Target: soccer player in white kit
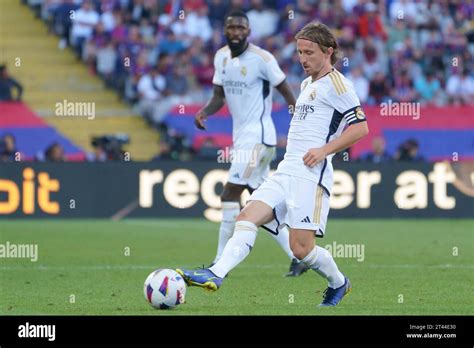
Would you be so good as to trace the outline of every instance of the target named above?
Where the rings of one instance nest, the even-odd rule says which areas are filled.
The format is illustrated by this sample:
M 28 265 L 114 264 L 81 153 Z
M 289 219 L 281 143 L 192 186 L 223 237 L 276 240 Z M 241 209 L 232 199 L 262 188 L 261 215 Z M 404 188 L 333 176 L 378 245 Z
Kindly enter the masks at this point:
M 243 11 L 235 11 L 225 17 L 224 33 L 228 44 L 216 52 L 214 59 L 215 72 L 213 79 L 214 90 L 211 100 L 196 114 L 195 123 L 199 129 L 205 129 L 204 123 L 208 116 L 218 111 L 226 102 L 232 116 L 233 124 L 233 138 L 232 161 L 227 182 L 221 195 L 223 218 L 220 226 L 217 253 L 212 265 L 219 260 L 226 244 L 234 232 L 235 220 L 241 209 L 240 202 L 242 192 L 246 189 L 252 192 L 261 185 L 269 174 L 270 164 L 274 156 L 276 141 L 276 130 L 271 117 L 272 105 L 272 88 L 275 87 L 282 95 L 292 110 L 296 101 L 283 73 L 272 54 L 246 41 L 250 33 L 248 18 Z M 286 226 L 280 225 L 274 220 L 264 226 L 292 261 L 287 276 L 298 276 L 308 269 L 305 265 L 298 262 L 291 251 L 289 243 L 289 232 Z
M 273 218 L 273 208 L 279 205 L 285 205 L 286 212 L 281 220 L 289 225 L 291 249 L 296 257 L 327 280 L 329 285 L 319 306 L 336 306 L 351 289 L 349 279 L 340 272 L 331 254 L 325 249 L 315 245 L 315 234 L 324 235 L 329 208 L 329 197 L 333 182 L 332 175 L 333 171 L 331 160 L 334 154 L 353 145 L 368 133 L 367 122 L 352 83 L 332 67 L 337 60 L 338 45 L 334 36 L 326 25 L 310 22 L 296 36 L 299 59 L 308 78 L 303 81 L 290 126 L 286 153 L 276 172 L 250 196 L 250 201 L 238 215 L 234 234 L 227 244 L 219 261 L 213 266 L 198 273 L 188 270 L 178 270 L 184 277 L 188 285 L 193 285 L 216 291 L 220 287 L 226 274 L 246 258 L 254 244 L 258 227 Z

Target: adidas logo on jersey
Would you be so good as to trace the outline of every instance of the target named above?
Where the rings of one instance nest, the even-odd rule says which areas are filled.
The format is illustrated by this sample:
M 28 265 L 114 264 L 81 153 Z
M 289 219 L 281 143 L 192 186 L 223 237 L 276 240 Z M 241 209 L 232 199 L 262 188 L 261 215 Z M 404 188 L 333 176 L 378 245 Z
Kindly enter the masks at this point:
M 232 176 L 235 178 L 240 178 L 240 177 L 239 173 L 236 173 Z
M 311 222 L 308 216 L 305 217 L 305 218 L 300 221 L 302 222 L 311 223 Z

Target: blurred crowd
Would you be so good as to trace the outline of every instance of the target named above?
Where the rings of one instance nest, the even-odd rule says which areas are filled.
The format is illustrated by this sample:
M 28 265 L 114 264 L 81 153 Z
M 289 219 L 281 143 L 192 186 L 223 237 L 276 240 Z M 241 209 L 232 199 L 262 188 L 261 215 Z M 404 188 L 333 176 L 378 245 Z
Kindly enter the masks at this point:
M 10 133 L 5 133 L 0 136 L 0 162 L 11 162 L 30 161 L 53 162 L 63 162 L 67 160 L 64 154 L 64 149 L 60 143 L 54 142 L 47 146 L 44 150 L 39 152 L 32 158 L 28 158 L 17 148 L 16 139 L 14 135 Z
M 395 101 L 442 105 L 474 103 L 474 0 L 391 0 L 375 2 L 368 0 L 119 0 L 28 0 L 40 3 L 39 14 L 50 23 L 50 29 L 61 36 L 60 47 L 72 46 L 79 57 L 89 65 L 91 71 L 100 75 L 108 85 L 118 89 L 125 99 L 138 105 L 138 109 L 152 120 L 159 121 L 172 105 L 206 101 L 212 82 L 214 52 L 225 44 L 223 36 L 223 19 L 230 10 L 240 9 L 246 12 L 250 21 L 252 42 L 272 52 L 285 72 L 296 93 L 303 76 L 295 50 L 294 34 L 305 24 L 313 20 L 319 20 L 331 27 L 336 34 L 342 49 L 342 58 L 336 67 L 352 79 L 363 103 L 377 104 L 389 98 Z M 159 100 L 160 108 L 153 107 Z
M 296 54 L 294 35 L 302 26 L 311 21 L 318 20 L 328 25 L 335 32 L 343 53 L 336 67 L 353 81 L 362 103 L 369 105 L 377 105 L 390 99 L 395 102 L 419 102 L 423 105 L 451 105 L 474 104 L 474 0 L 468 0 L 213 0 L 23 0 L 36 9 L 38 15 L 49 24 L 50 30 L 60 36 L 59 49 L 71 47 L 89 67 L 91 73 L 99 75 L 108 87 L 113 88 L 153 125 L 161 130 L 163 117 L 176 105 L 206 102 L 211 94 L 213 71 L 213 57 L 217 49 L 226 44 L 223 35 L 223 19 L 230 10 L 243 10 L 248 14 L 251 30 L 250 41 L 268 50 L 276 57 L 296 95 L 304 75 Z M 177 141 L 172 134 L 165 134 L 169 144 Z M 284 102 L 279 95 L 275 94 L 276 102 Z

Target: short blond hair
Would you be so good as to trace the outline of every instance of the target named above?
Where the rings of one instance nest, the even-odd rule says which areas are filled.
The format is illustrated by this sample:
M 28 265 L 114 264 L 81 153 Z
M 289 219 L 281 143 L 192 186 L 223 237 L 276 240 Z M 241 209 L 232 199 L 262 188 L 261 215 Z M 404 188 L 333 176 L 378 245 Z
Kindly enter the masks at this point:
M 333 48 L 333 52 L 331 56 L 331 65 L 335 64 L 339 58 L 339 47 L 336 39 L 334 35 L 329 28 L 325 25 L 321 23 L 317 22 L 311 22 L 303 27 L 295 36 L 295 40 L 301 39 L 305 39 L 313 42 L 319 45 L 320 48 L 325 54 L 330 46 Z

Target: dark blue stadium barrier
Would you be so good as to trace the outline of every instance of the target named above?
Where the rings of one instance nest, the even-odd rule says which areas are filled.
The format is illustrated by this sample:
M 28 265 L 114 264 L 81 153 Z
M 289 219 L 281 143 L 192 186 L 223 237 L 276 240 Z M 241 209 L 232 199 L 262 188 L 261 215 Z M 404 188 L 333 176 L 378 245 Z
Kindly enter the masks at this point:
M 209 162 L 153 162 L 147 163 L 9 163 L 0 165 L 0 217 L 11 218 L 39 217 L 46 218 L 106 218 L 141 217 L 150 218 L 173 217 L 179 218 L 194 217 L 205 217 L 217 221 L 219 217 L 219 196 L 223 183 L 227 178 L 228 165 Z M 394 162 L 381 165 L 362 163 L 337 163 L 330 218 L 357 218 L 470 217 L 474 217 L 474 189 L 471 179 L 474 168 L 474 162 L 456 163 L 400 163 Z

